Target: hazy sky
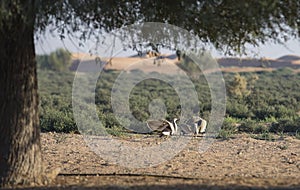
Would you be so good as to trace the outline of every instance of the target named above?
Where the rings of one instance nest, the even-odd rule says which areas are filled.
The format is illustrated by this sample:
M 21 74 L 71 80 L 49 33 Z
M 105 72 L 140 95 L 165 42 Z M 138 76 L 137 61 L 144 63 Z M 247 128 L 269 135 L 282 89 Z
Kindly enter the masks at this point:
M 39 54 L 47 54 L 51 52 L 60 47 L 65 48 L 72 52 L 76 52 L 87 53 L 91 46 L 92 48 L 94 44 L 93 42 L 88 42 L 83 45 L 86 47 L 80 47 L 78 46 L 79 42 L 73 39 L 71 40 L 66 38 L 63 43 L 58 37 L 54 36 L 48 33 L 47 33 L 45 37 L 42 37 L 42 39 L 38 41 L 36 41 L 36 53 Z M 256 57 L 277 58 L 281 56 L 289 54 L 296 55 L 300 56 L 300 40 L 291 40 L 286 43 L 282 45 L 278 44 L 269 44 L 263 45 L 260 47 L 256 49 L 250 48 L 248 49 L 250 52 L 253 51 L 257 53 L 257 55 L 249 53 L 250 58 L 251 57 Z M 121 51 L 117 52 L 116 56 L 126 56 L 135 54 L 136 52 L 131 51 L 127 52 L 120 50 Z M 224 57 L 214 51 L 212 51 L 212 55 L 215 57 Z

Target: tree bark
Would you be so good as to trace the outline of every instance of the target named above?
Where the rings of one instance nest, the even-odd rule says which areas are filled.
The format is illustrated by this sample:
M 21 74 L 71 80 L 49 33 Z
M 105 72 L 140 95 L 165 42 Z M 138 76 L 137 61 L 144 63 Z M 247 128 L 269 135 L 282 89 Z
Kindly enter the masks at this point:
M 32 12 L 24 15 L 24 10 L 16 11 L 17 7 L 11 4 L 10 10 L 13 14 L 6 21 L 0 20 L 0 49 L 0 187 L 9 185 L 24 184 L 41 183 L 42 165 L 42 161 L 40 141 L 40 133 L 38 111 L 37 78 L 36 67 L 34 44 L 34 18 Z M 26 6 L 27 12 L 29 7 L 27 2 Z M 21 5 L 25 2 L 19 3 Z

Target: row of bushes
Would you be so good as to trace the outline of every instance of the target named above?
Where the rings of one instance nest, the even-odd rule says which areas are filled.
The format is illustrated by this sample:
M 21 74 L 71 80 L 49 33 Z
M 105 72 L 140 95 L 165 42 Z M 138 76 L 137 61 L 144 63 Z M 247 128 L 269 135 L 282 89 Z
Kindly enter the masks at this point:
M 227 99 L 227 106 L 226 117 L 222 131 L 256 133 L 265 131 L 276 132 L 296 132 L 299 128 L 299 115 L 296 114 L 300 109 L 299 101 L 300 97 L 299 91 L 300 87 L 297 81 L 300 81 L 300 74 L 287 73 L 285 70 L 283 71 L 256 73 L 257 77 L 255 83 L 250 84 L 253 85 L 238 96 L 229 95 Z M 40 102 L 40 122 L 43 131 L 72 132 L 78 132 L 73 116 L 72 107 L 72 85 L 74 77 L 74 73 L 65 71 L 38 70 Z M 154 79 L 139 82 L 131 91 L 129 98 L 130 108 L 134 116 L 141 121 L 147 120 L 151 115 L 151 110 L 149 110 L 149 105 L 159 97 L 166 106 L 167 118 L 171 118 L 180 115 L 181 111 L 180 102 L 179 98 L 170 84 Z M 101 75 L 96 87 L 96 102 L 98 115 L 105 127 L 110 128 L 120 127 L 120 124 L 115 117 L 111 105 L 111 93 L 115 80 L 119 75 L 120 71 L 104 71 Z M 209 88 L 203 75 L 198 73 L 198 77 L 192 79 L 195 85 L 200 103 L 200 107 L 195 107 L 195 113 L 199 112 L 202 117 L 209 119 L 211 100 Z M 244 77 L 245 80 L 235 80 L 245 82 L 254 77 L 253 74 L 245 73 L 237 77 Z M 226 82 L 232 80 L 236 77 L 235 74 L 225 73 L 224 76 Z M 143 73 L 136 71 L 133 76 L 138 77 Z M 233 84 L 239 86 L 237 82 Z
M 253 120 L 248 119 L 244 120 L 237 120 L 233 118 L 229 117 L 224 119 L 224 121 L 218 136 L 220 138 L 226 139 L 230 137 L 234 134 L 240 133 L 244 132 L 245 133 L 257 134 L 272 133 L 280 134 L 287 133 L 295 134 L 300 133 L 300 117 L 290 118 L 282 118 L 278 120 L 274 118 L 270 118 L 269 121 L 260 121 L 260 122 Z

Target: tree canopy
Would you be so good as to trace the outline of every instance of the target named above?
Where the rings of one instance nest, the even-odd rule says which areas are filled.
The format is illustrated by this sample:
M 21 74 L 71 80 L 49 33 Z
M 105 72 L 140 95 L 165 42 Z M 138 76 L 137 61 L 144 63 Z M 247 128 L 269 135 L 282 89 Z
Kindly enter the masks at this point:
M 159 22 L 171 24 L 185 29 L 195 34 L 205 43 L 210 42 L 218 49 L 228 53 L 238 52 L 239 53 L 244 53 L 244 47 L 248 44 L 255 46 L 271 41 L 277 43 L 281 43 L 291 38 L 299 36 L 300 12 L 300 2 L 296 0 L 263 0 L 243 1 L 221 0 L 191 0 L 143 1 L 139 0 L 133 1 L 108 1 L 87 0 L 75 1 L 70 0 L 68 1 L 36 1 L 36 4 L 38 12 L 36 20 L 36 31 L 41 32 L 45 31 L 46 26 L 51 25 L 54 27 L 63 39 L 66 35 L 73 35 L 73 32 L 80 31 L 81 35 L 77 36 L 82 40 L 87 39 L 100 33 L 107 32 L 123 26 L 135 23 L 148 22 Z

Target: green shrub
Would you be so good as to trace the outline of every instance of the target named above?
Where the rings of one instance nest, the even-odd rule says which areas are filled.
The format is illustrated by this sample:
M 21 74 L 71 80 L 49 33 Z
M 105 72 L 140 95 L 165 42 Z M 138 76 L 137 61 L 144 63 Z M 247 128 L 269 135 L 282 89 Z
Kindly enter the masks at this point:
M 273 136 L 275 135 L 273 135 L 269 132 L 264 132 L 260 134 L 252 135 L 251 137 L 255 139 L 269 141 L 274 141 L 277 139 Z
M 264 122 L 270 123 L 277 122 L 277 119 L 273 116 L 269 117 L 266 117 L 264 120 Z
M 299 139 L 300 141 L 300 131 L 297 130 L 295 134 L 296 139 Z
M 225 140 L 226 140 L 232 137 L 237 131 L 237 124 L 238 120 L 234 118 L 230 117 L 226 117 L 223 122 L 223 124 L 220 131 L 219 132 L 217 136 L 217 138 L 219 138 Z
M 115 117 L 114 114 L 110 113 L 106 113 L 108 114 L 103 114 L 104 117 L 103 118 L 104 124 L 106 128 L 111 128 L 116 127 L 120 125 L 118 121 Z
M 256 133 L 262 133 L 269 132 L 269 126 L 265 124 L 259 124 L 255 126 L 254 129 L 253 133 L 254 133 L 258 134 Z
M 276 111 L 274 107 L 268 105 L 262 104 L 264 105 L 257 106 L 254 110 L 253 108 L 253 113 L 255 118 L 261 120 L 265 120 L 266 118 L 275 117 L 276 115 Z
M 107 133 L 113 136 L 120 137 L 125 135 L 125 130 L 123 128 L 119 127 L 111 127 L 113 128 L 108 128 L 106 129 Z
M 229 131 L 233 133 L 237 132 L 238 131 L 237 126 L 237 120 L 230 117 L 226 117 L 223 122 L 222 128 L 220 129 L 223 129 L 225 131 Z
M 228 101 L 227 99 L 226 109 L 226 113 L 231 117 L 242 119 L 245 119 L 251 117 L 252 115 L 246 103 L 247 102 L 241 102 L 235 99 L 229 99 Z
M 230 139 L 233 135 L 234 134 L 233 131 L 221 129 L 218 134 L 216 138 L 224 140 L 226 140 Z
M 247 81 L 246 77 L 242 76 L 238 73 L 237 73 L 232 80 L 228 81 L 228 85 L 227 86 L 228 92 L 230 96 L 238 98 L 242 98 L 248 96 L 250 93 L 248 85 L 248 81 Z
M 282 132 L 287 133 L 289 132 L 294 133 L 299 130 L 300 130 L 300 118 L 296 118 L 298 119 L 281 119 L 276 122 L 272 123 L 271 127 L 270 128 L 270 132 L 278 133 Z
M 296 114 L 294 110 L 290 109 L 285 106 L 281 105 L 279 105 L 275 107 L 275 111 L 276 110 L 274 115 L 275 115 L 276 118 L 286 118 L 295 116 Z
M 62 132 L 66 133 L 73 132 L 78 132 L 78 130 L 76 124 L 74 120 L 72 106 L 71 102 L 71 98 L 67 97 L 63 97 L 62 95 L 45 95 L 43 92 L 42 95 L 40 99 L 40 121 L 41 131 L 44 132 L 54 131 L 55 132 Z
M 67 111 L 61 111 L 54 109 L 48 108 L 47 107 L 42 115 L 41 113 L 40 120 L 41 132 L 47 132 L 51 131 L 68 133 L 71 132 L 78 132 L 78 130 L 73 117 L 73 113 L 71 111 L 65 112 Z
M 253 133 L 254 133 L 257 127 L 257 122 L 253 120 L 248 119 L 243 122 L 241 124 L 238 129 L 240 132 Z
M 71 64 L 71 56 L 70 52 L 69 52 L 64 49 L 61 48 L 56 50 L 55 51 L 50 53 L 50 55 L 38 55 L 36 59 L 37 61 L 38 68 L 43 69 L 50 69 L 56 71 L 64 71 L 68 70 Z

